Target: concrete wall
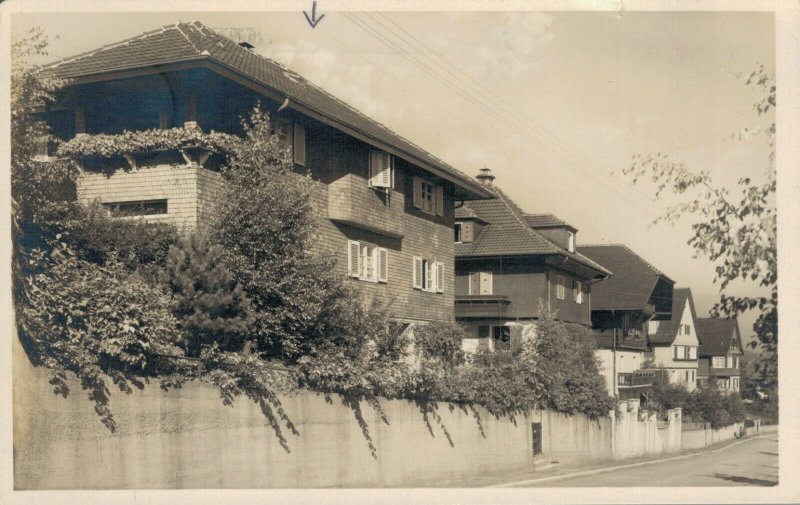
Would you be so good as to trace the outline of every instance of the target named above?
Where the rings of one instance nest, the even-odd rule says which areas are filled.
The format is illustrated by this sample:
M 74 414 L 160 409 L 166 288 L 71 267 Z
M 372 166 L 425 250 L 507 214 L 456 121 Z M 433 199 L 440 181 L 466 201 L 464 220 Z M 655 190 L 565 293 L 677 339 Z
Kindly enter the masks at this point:
M 716 429 L 709 428 L 705 429 L 688 431 L 682 431 L 681 438 L 681 445 L 682 449 L 691 449 L 702 448 L 740 436 L 744 429 L 744 423 L 740 422 L 731 425 Z
M 655 412 L 639 411 L 639 402 L 635 400 L 619 402 L 620 412 L 616 417 L 615 424 L 613 450 L 613 456 L 614 460 L 653 455 L 681 450 L 681 409 L 668 410 L 667 421 L 659 421 Z

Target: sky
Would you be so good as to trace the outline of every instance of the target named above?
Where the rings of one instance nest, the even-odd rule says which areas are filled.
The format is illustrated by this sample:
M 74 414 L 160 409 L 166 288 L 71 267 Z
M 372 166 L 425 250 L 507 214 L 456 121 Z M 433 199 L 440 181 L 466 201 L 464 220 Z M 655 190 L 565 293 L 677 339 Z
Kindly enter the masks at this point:
M 640 183 L 634 187 L 622 171 L 636 154 L 662 152 L 696 170 L 705 170 L 722 186 L 732 188 L 739 177 L 761 178 L 770 154 L 763 136 L 741 141 L 731 135 L 775 120 L 772 114 L 759 119 L 752 106 L 762 96 L 742 78 L 760 64 L 775 73 L 774 19 L 771 13 L 733 12 L 326 12 L 321 3 L 317 11 L 326 17 L 312 30 L 299 8 L 294 12 L 70 14 L 15 14 L 12 20 L 13 37 L 39 25 L 52 40 L 49 61 L 96 48 L 177 21 L 197 21 L 252 42 L 256 51 L 283 64 L 467 174 L 475 175 L 481 167 L 491 168 L 498 185 L 528 212 L 551 212 L 578 228 L 577 244 L 624 243 L 677 282 L 676 287 L 691 287 L 699 317 L 704 316 L 719 296 L 712 263 L 694 256 L 686 241 L 691 237 L 690 221 L 652 226 L 652 221 L 678 199 L 654 199 L 654 186 Z M 752 334 L 752 314 L 740 319 L 743 336 Z M 760 294 L 754 283 L 735 286 L 741 294 Z

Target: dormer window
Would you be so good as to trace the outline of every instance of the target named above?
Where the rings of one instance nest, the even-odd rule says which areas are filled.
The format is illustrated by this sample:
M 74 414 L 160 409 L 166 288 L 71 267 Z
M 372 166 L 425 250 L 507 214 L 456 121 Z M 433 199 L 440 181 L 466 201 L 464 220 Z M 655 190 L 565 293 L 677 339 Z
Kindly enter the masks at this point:
M 568 244 L 568 251 L 572 253 L 576 252 L 575 251 L 575 233 L 571 231 L 567 231 Z

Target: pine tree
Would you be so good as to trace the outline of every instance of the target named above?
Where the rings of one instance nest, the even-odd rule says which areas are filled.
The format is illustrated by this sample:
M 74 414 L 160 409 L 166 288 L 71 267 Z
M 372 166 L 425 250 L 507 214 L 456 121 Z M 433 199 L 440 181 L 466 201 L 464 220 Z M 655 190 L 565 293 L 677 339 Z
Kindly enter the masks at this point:
M 217 344 L 221 350 L 232 351 L 241 350 L 253 325 L 253 319 L 250 308 L 251 302 L 229 268 L 224 263 L 222 246 L 210 244 L 205 238 L 195 233 L 181 240 L 178 246 L 170 246 L 165 268 L 162 274 L 162 280 L 173 292 L 172 310 L 187 335 L 187 353 L 191 356 L 198 356 L 203 348 Z

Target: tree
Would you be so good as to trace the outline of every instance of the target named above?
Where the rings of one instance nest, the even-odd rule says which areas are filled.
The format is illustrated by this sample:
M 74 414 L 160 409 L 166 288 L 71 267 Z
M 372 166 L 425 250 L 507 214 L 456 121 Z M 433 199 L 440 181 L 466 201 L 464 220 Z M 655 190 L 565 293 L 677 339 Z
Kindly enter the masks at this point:
M 733 317 L 750 310 L 758 310 L 758 316 L 753 328 L 757 338 L 750 346 L 762 349 L 757 369 L 760 376 L 770 382 L 777 382 L 778 319 L 777 266 L 777 225 L 775 201 L 776 177 L 774 162 L 774 146 L 775 122 L 762 127 L 743 131 L 738 138 L 765 137 L 770 151 L 764 170 L 764 180 L 758 184 L 748 177 L 739 179 L 735 189 L 728 189 L 716 183 L 707 171 L 695 171 L 663 154 L 635 155 L 631 166 L 622 171 L 636 182 L 648 176 L 656 186 L 656 198 L 667 192 L 686 197 L 685 201 L 670 207 L 665 214 L 657 218 L 654 222 L 674 222 L 685 217 L 693 216 L 692 232 L 688 244 L 693 247 L 697 256 L 704 256 L 715 264 L 715 282 L 719 284 L 720 300 L 711 311 L 713 316 Z M 763 99 L 754 105 L 757 114 L 762 117 L 776 106 L 776 90 L 773 78 L 762 65 L 746 78 L 746 85 L 755 86 L 763 93 Z M 755 282 L 770 293 L 760 296 L 747 296 L 736 293 L 731 283 L 737 280 Z
M 343 276 L 336 273 L 333 254 L 324 254 L 313 246 L 317 224 L 312 207 L 314 184 L 310 177 L 294 172 L 288 150 L 274 131 L 268 114 L 256 105 L 247 120 L 243 121 L 244 137 L 227 145 L 227 163 L 224 171 L 226 196 L 220 199 L 212 239 L 224 247 L 229 265 L 251 301 L 255 318 L 254 341 L 266 358 L 293 363 L 302 356 L 314 353 L 316 348 L 324 343 L 337 345 L 347 343 L 352 337 L 353 325 L 346 319 L 352 313 L 348 305 L 359 303 Z
M 198 233 L 194 233 L 180 240 L 178 245 L 170 246 L 165 268 L 161 272 L 161 279 L 172 294 L 171 308 L 188 340 L 185 344 L 188 356 L 198 357 L 202 349 L 216 343 L 223 351 L 237 351 L 242 349 L 253 325 L 253 316 L 250 309 L 250 302 L 244 292 L 241 284 L 235 281 L 232 273 L 224 263 L 223 248 L 219 245 L 212 245 Z

